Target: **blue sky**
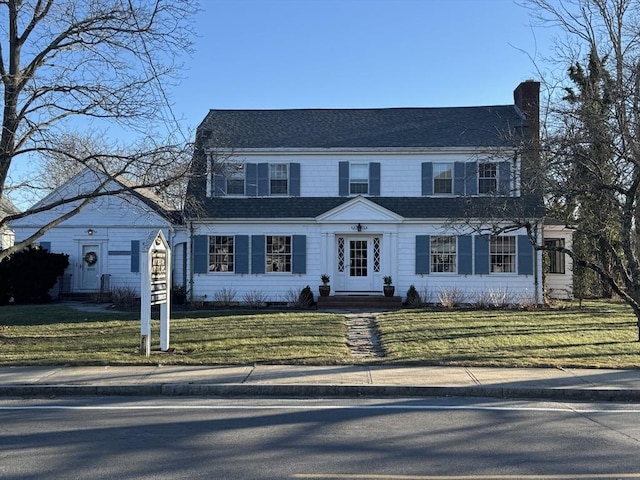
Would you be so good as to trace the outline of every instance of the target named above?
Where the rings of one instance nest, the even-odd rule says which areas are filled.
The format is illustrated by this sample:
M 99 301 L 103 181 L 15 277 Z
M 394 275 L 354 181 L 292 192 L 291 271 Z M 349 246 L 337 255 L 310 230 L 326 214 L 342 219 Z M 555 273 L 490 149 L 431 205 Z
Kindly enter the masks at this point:
M 173 103 L 173 115 L 180 120 L 181 130 L 192 137 L 197 126 L 211 109 L 356 108 L 463 106 L 513 104 L 513 89 L 524 79 L 538 79 L 533 59 L 549 53 L 551 30 L 531 27 L 530 12 L 512 0 L 201 0 L 201 10 L 194 21 L 196 35 L 193 55 L 183 57 L 184 69 L 179 75 L 179 85 L 166 88 Z M 15 181 L 37 176 L 38 162 L 17 162 L 12 170 Z M 31 203 L 15 193 L 10 197 L 23 209 Z M 108 133 L 122 141 L 122 130 L 114 129 Z
M 185 60 L 186 68 L 181 86 L 173 90 L 175 114 L 184 118 L 188 127 L 195 128 L 210 108 L 233 109 L 416 107 L 509 104 L 513 102 L 512 93 L 520 81 L 537 77 L 532 58 L 548 51 L 548 31 L 531 27 L 529 12 L 511 0 L 203 0 L 195 27 L 198 36 L 193 57 Z

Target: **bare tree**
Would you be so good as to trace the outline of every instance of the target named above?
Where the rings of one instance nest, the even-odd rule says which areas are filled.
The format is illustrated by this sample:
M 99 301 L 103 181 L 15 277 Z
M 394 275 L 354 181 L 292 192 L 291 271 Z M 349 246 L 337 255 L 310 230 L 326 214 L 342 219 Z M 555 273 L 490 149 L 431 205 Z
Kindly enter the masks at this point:
M 569 78 L 566 88 L 558 91 L 553 103 L 555 107 L 547 125 L 543 159 L 547 171 L 546 196 L 553 208 L 552 214 L 565 220 L 566 224 L 576 229 L 577 234 L 590 239 L 589 247 L 579 250 L 559 249 L 573 258 L 574 264 L 594 271 L 609 288 L 629 304 L 637 317 L 640 336 L 640 268 L 637 245 L 637 222 L 640 217 L 640 64 L 640 4 L 637 0 L 527 0 L 527 5 L 542 23 L 558 27 L 564 36 L 558 42 L 556 52 L 564 62 L 563 68 Z
M 0 5 L 0 88 L 4 101 L 0 139 L 0 199 L 5 192 L 10 167 L 19 158 L 47 153 L 82 165 L 97 166 L 108 178 L 129 177 L 128 189 L 168 185 L 170 180 L 185 175 L 186 169 L 169 170 L 184 153 L 186 140 L 169 132 L 161 142 L 157 128 L 173 120 L 164 88 L 177 71 L 176 59 L 191 49 L 189 21 L 195 10 L 191 0 L 94 0 L 83 2 L 71 0 L 1 0 Z M 84 118 L 83 122 L 113 122 L 127 131 L 139 133 L 143 139 L 125 148 L 102 145 L 102 149 L 79 147 L 69 149 L 61 132 L 78 130 L 80 122 L 73 123 L 73 118 Z M 80 201 L 75 210 L 101 190 L 97 190 L 80 199 L 65 199 L 61 201 Z M 0 219 L 0 228 L 10 220 L 16 215 Z M 0 253 L 0 259 L 8 254 L 6 250 Z M 164 172 L 160 179 L 156 172 Z

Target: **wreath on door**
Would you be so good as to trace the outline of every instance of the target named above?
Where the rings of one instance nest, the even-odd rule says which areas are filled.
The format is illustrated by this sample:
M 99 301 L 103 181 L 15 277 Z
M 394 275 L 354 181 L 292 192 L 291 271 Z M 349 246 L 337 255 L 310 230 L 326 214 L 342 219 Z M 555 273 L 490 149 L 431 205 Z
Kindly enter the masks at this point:
M 91 251 L 92 252 L 87 252 L 84 256 L 84 260 L 89 266 L 94 265 L 97 261 L 97 255 L 95 252 Z

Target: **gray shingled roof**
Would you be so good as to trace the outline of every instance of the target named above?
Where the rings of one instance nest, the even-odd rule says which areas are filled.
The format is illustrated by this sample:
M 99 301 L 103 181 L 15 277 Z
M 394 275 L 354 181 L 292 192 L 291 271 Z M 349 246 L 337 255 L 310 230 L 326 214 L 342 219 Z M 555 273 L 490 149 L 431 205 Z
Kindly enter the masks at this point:
M 526 119 L 514 105 L 498 106 L 428 108 L 346 109 L 247 110 L 211 110 L 198 128 L 199 133 L 212 132 L 204 146 L 217 146 L 237 149 L 242 148 L 353 148 L 456 147 L 501 146 L 512 144 L 520 139 L 521 129 L 527 125 Z
M 8 199 L 4 197 L 0 197 L 0 218 L 6 215 L 14 214 L 19 213 L 19 209 L 12 204 Z
M 440 219 L 493 217 L 497 215 L 507 215 L 511 218 L 529 217 L 539 217 L 543 215 L 542 205 L 538 202 L 527 201 L 521 197 L 474 197 L 471 203 L 469 197 L 367 197 L 367 199 L 407 219 Z M 241 219 L 257 220 L 262 219 L 312 219 L 336 207 L 353 199 L 352 197 L 268 197 L 248 198 L 217 197 L 205 199 L 201 205 L 192 211 L 190 216 L 195 217 L 201 216 L 212 220 Z

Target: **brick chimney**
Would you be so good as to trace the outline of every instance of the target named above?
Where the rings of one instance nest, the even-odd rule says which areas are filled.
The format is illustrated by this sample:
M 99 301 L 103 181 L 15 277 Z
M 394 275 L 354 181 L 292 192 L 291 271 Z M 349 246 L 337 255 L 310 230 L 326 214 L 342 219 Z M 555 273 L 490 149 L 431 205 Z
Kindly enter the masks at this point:
M 514 103 L 522 112 L 528 120 L 532 142 L 535 146 L 539 144 L 539 132 L 540 124 L 539 120 L 540 112 L 540 82 L 530 80 L 526 80 L 518 85 L 514 92 Z

